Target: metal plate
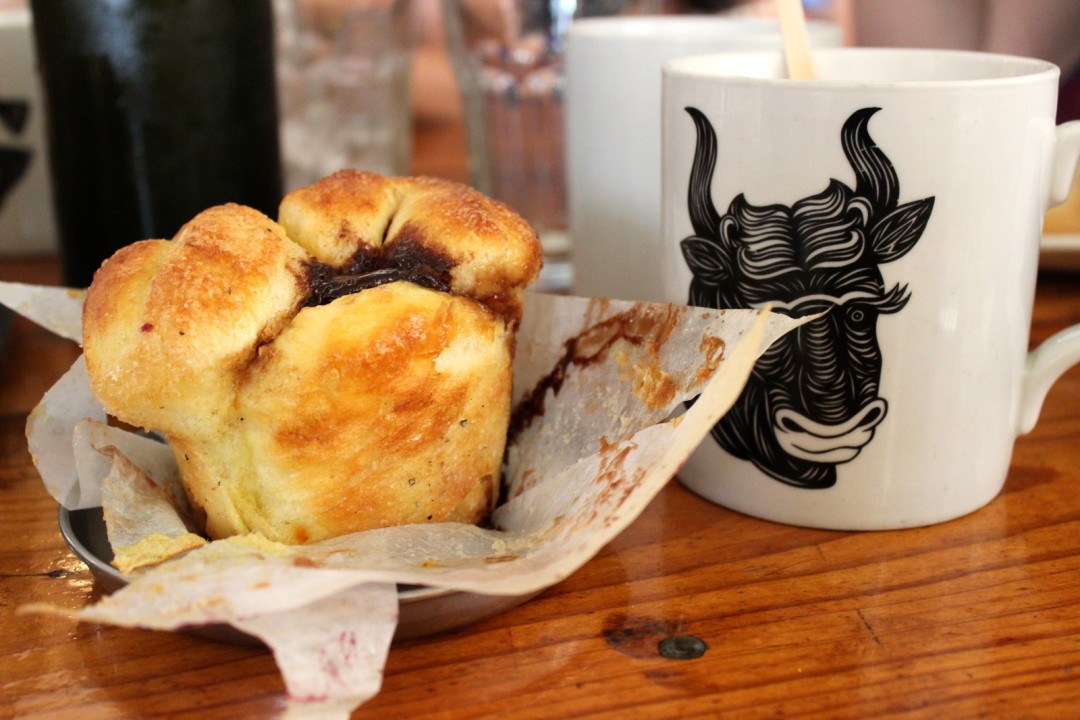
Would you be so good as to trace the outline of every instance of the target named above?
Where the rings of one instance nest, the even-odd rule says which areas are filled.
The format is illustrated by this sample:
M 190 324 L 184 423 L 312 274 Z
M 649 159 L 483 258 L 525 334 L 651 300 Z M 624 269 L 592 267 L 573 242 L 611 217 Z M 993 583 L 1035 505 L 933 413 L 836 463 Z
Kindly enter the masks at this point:
M 446 589 L 411 586 L 400 586 L 399 591 L 400 617 L 394 640 L 423 637 L 455 629 L 502 613 L 525 602 L 535 596 L 539 591 L 523 595 L 507 596 L 486 595 Z M 58 516 L 61 534 L 71 549 L 87 566 L 104 591 L 110 593 L 126 585 L 127 581 L 110 563 L 114 555 L 108 541 L 101 507 L 70 511 L 60 506 Z M 190 629 L 191 633 L 217 641 L 261 646 L 260 641 L 229 626 L 214 625 Z

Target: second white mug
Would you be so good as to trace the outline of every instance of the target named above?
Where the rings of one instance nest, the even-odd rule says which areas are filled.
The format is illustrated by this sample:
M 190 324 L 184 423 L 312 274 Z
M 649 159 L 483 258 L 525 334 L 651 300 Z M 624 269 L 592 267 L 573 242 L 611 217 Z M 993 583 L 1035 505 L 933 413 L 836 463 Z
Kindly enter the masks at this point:
M 566 65 L 566 157 L 568 218 L 574 276 L 573 291 L 580 295 L 661 302 L 664 290 L 657 271 L 661 258 L 661 107 L 661 66 L 675 57 L 717 51 L 781 49 L 779 26 L 772 20 L 693 16 L 627 16 L 576 19 L 568 30 Z M 836 47 L 842 39 L 838 25 L 814 20 L 808 24 L 813 47 Z

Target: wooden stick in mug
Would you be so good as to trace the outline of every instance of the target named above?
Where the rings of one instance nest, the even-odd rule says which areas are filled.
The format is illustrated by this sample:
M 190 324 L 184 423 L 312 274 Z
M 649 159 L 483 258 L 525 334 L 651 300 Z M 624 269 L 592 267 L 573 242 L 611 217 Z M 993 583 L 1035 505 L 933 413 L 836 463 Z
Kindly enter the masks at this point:
M 776 0 L 785 56 L 789 78 L 797 80 L 811 80 L 815 77 L 805 15 L 800 0 Z

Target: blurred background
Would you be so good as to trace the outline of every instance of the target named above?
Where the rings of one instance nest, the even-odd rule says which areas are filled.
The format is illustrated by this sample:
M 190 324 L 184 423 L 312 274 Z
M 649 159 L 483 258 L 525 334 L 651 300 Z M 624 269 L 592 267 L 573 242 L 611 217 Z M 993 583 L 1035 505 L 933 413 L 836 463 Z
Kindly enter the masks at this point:
M 477 153 L 466 148 L 470 140 L 460 78 L 469 68 L 451 60 L 455 42 L 459 51 L 477 37 L 465 37 L 466 22 L 483 21 L 493 9 L 502 20 L 490 28 L 511 51 L 494 55 L 490 76 L 496 104 L 524 88 L 537 101 L 533 129 L 519 134 L 518 142 L 533 141 L 533 134 L 561 142 L 559 43 L 537 48 L 533 35 L 522 30 L 521 8 L 539 10 L 550 34 L 566 33 L 566 16 L 576 17 L 581 7 L 599 13 L 631 12 L 766 18 L 776 15 L 772 0 L 267 0 L 273 15 L 278 120 L 284 191 L 345 165 L 385 172 L 423 173 L 478 184 Z M 1080 0 L 804 0 L 807 16 L 836 24 L 846 45 L 975 49 L 1031 56 L 1053 61 L 1063 69 L 1058 121 L 1079 118 Z M 4 264 L 4 279 L 51 284 L 62 282 L 56 260 L 59 244 L 49 175 L 44 110 L 35 60 L 29 0 L 0 0 L 0 259 Z M 529 219 L 539 226 L 549 223 L 546 288 L 572 290 L 573 272 L 567 261 L 569 239 L 561 233 L 562 153 L 548 150 L 538 157 L 553 189 L 540 193 L 546 201 Z M 1075 190 L 1067 202 L 1048 213 L 1040 262 L 1044 269 L 1080 271 L 1080 191 Z M 75 355 L 65 355 L 53 340 L 22 325 L 25 337 L 19 354 L 36 367 L 46 357 L 59 375 Z M 13 377 L 0 390 L 18 394 L 30 408 L 47 386 L 32 387 Z M 0 344 L 9 318 L 0 310 Z M 15 364 L 10 342 L 3 358 Z M 475 45 L 490 56 L 491 43 Z M 114 0 L 117 6 L 138 0 Z M 484 69 L 478 60 L 470 70 Z
M 416 168 L 415 156 L 426 148 L 413 145 L 419 130 L 451 134 L 451 142 L 479 144 L 461 129 L 466 120 L 462 64 L 452 61 L 453 38 L 473 31 L 459 26 L 481 16 L 484 6 L 503 7 L 499 22 L 508 23 L 506 9 L 515 6 L 514 0 L 271 0 L 275 22 L 280 134 L 285 190 L 306 184 L 340 167 L 358 167 L 388 174 L 412 173 Z M 976 49 L 1045 58 L 1063 69 L 1059 121 L 1080 117 L 1077 67 L 1080 56 L 1080 1 L 1064 0 L 804 0 L 807 16 L 837 23 L 847 45 Z M 0 49 L 4 72 L 0 74 L 0 251 L 0 256 L 54 252 L 56 232 L 48 209 L 44 127 L 40 113 L 25 113 L 15 100 L 24 95 L 38 103 L 27 39 L 27 0 L 0 0 Z M 593 6 L 584 0 L 549 4 L 571 10 L 591 7 L 620 6 L 620 12 L 728 15 L 739 17 L 770 17 L 776 14 L 772 0 L 654 0 L 636 3 L 613 0 Z M 422 170 L 475 184 L 488 193 L 501 194 L 478 174 L 475 148 L 468 152 L 472 171 L 464 174 L 459 164 L 423 163 Z M 1080 229 L 1079 199 L 1051 214 L 1051 229 Z M 540 226 L 564 221 L 543 217 L 550 209 L 522 212 Z M 559 254 L 561 241 L 552 233 L 552 253 Z M 524 41 L 513 48 L 516 54 L 528 50 Z M 534 73 L 530 82 L 539 83 L 542 73 Z

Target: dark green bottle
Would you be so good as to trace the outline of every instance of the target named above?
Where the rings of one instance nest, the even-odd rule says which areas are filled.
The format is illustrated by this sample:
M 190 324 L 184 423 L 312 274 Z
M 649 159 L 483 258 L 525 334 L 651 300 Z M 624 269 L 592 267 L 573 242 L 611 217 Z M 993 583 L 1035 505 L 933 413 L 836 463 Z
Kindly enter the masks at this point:
M 141 239 L 170 238 L 181 226 L 204 208 L 227 202 L 246 204 L 274 217 L 283 192 L 275 84 L 272 0 L 31 0 L 37 52 L 46 102 L 50 159 L 65 284 L 85 288 L 100 263 L 120 247 Z

